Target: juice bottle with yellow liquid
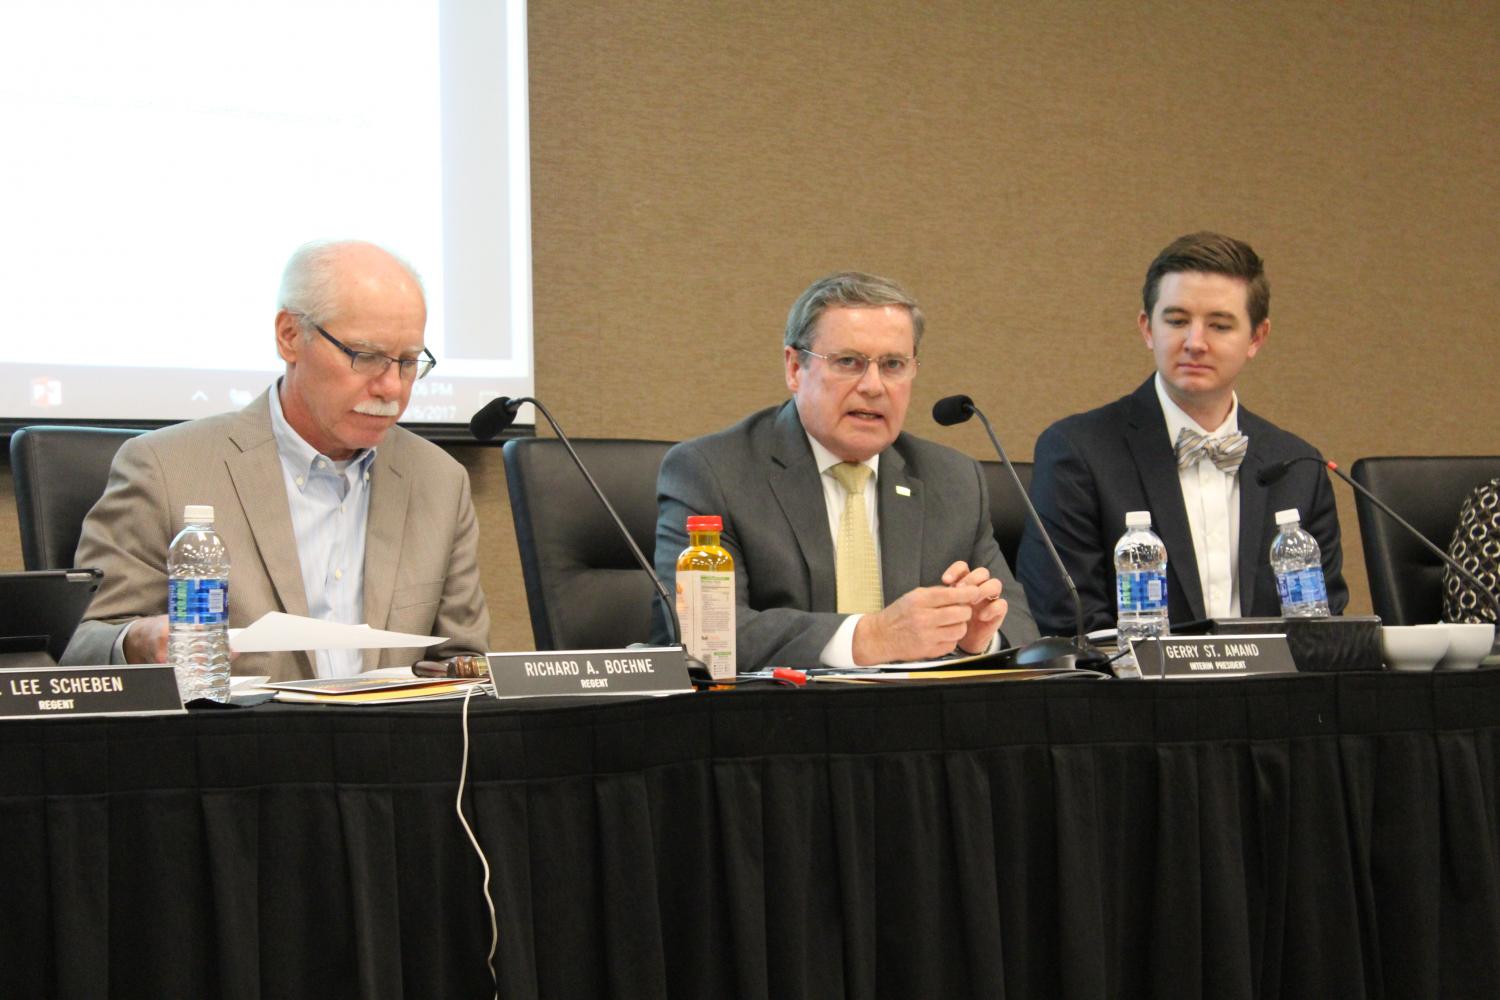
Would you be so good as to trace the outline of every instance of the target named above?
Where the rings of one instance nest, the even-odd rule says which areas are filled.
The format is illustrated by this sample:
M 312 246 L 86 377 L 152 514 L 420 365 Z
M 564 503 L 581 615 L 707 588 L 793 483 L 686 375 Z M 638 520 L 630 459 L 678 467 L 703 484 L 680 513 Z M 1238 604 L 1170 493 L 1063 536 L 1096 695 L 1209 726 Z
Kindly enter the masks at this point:
M 735 584 L 733 556 L 720 545 L 722 517 L 714 516 L 689 516 L 685 522 L 690 544 L 680 555 L 676 566 L 675 595 L 683 642 L 688 654 L 704 663 L 714 681 L 732 681 L 736 673 L 735 648 Z

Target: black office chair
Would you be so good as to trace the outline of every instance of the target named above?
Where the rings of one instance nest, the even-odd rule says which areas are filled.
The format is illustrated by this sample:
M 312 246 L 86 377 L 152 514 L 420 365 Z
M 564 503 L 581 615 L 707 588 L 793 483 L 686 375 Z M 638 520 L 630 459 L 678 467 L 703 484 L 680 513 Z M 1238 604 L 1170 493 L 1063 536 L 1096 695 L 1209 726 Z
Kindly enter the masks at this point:
M 1014 570 L 1021 537 L 1027 518 L 1024 501 L 1016 492 L 1015 485 L 998 460 L 985 460 L 980 463 L 986 478 L 992 524 L 997 542 L 1010 567 Z M 1032 474 L 1032 463 L 1013 462 L 1022 485 L 1029 491 Z
M 1365 457 L 1352 464 L 1351 477 L 1380 497 L 1438 547 L 1447 551 L 1463 503 L 1473 488 L 1500 475 L 1500 456 L 1434 457 Z M 1386 624 L 1407 625 L 1441 621 L 1444 563 L 1376 507 L 1356 493 L 1356 506 L 1374 610 Z
M 84 519 L 105 488 L 112 460 L 122 444 L 144 430 L 77 426 L 35 426 L 20 429 L 11 436 L 10 452 L 25 570 L 72 569 Z
M 502 451 L 535 643 L 539 650 L 615 648 L 649 640 L 654 588 L 559 440 L 551 438 L 509 440 Z M 657 473 L 670 442 L 582 438 L 572 443 L 649 562 L 654 558 Z

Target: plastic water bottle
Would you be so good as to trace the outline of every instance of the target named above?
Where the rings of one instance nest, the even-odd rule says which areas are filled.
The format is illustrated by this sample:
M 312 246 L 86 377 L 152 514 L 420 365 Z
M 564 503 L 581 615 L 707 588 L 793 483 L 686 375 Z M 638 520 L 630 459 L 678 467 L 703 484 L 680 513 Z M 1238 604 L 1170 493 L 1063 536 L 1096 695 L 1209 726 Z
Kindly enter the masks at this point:
M 1300 526 L 1300 512 L 1295 508 L 1277 512 L 1275 517 L 1279 530 L 1270 548 L 1270 561 L 1275 576 L 1282 614 L 1286 618 L 1329 617 L 1330 613 L 1319 545 L 1315 539 Z
M 229 560 L 222 541 L 213 528 L 214 510 L 210 505 L 186 505 L 184 512 L 185 526 L 172 542 L 168 557 L 168 611 L 169 623 L 168 662 L 173 666 L 183 702 L 204 698 L 224 702 L 229 701 L 230 667 L 227 632 L 229 619 L 228 596 Z
M 1126 531 L 1117 543 L 1114 553 L 1116 580 L 1118 646 L 1125 651 L 1131 640 L 1165 635 L 1168 631 L 1167 552 L 1161 540 L 1151 529 L 1150 511 L 1135 511 L 1126 513 Z M 1116 662 L 1116 672 L 1121 676 L 1139 676 L 1132 654 L 1128 653 Z

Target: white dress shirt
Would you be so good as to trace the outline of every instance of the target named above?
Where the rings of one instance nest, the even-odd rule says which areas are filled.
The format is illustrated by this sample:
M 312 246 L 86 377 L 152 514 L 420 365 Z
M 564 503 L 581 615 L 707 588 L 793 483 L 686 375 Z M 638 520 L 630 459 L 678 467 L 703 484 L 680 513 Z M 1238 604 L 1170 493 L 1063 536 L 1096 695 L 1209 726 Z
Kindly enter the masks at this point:
M 279 402 L 279 385 L 270 394 L 271 425 L 282 467 L 309 617 L 354 625 L 363 622 L 364 557 L 370 493 L 370 468 L 376 452 L 373 448 L 358 453 L 351 459 L 337 462 L 316 452 L 287 422 Z M 350 677 L 363 669 L 361 650 L 314 650 L 312 654 L 318 677 Z
M 1238 471 L 1221 472 L 1206 455 L 1188 468 L 1179 468 L 1179 479 L 1196 558 L 1196 563 L 1207 616 L 1216 618 L 1239 617 L 1241 606 L 1238 577 L 1240 500 Z M 1203 427 L 1173 402 L 1166 392 L 1162 377 L 1159 372 L 1155 377 L 1155 389 L 1163 411 L 1170 442 L 1174 448 L 1180 431 L 1185 427 L 1215 440 L 1238 431 L 1238 395 L 1233 395 L 1229 414 L 1220 426 L 1211 430 Z

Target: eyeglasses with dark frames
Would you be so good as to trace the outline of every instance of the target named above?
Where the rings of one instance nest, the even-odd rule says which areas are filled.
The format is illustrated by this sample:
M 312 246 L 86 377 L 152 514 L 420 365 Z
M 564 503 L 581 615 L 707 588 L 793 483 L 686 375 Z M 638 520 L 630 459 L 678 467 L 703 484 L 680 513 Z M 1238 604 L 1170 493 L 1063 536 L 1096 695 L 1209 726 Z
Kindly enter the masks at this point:
M 361 351 L 349 347 L 331 335 L 319 325 L 314 323 L 314 329 L 350 359 L 351 368 L 356 374 L 373 378 L 382 376 L 393 363 L 398 366 L 400 378 L 405 381 L 413 381 L 423 379 L 436 365 L 436 359 L 426 347 L 422 349 L 423 357 L 407 359 L 391 357 L 377 352 Z

